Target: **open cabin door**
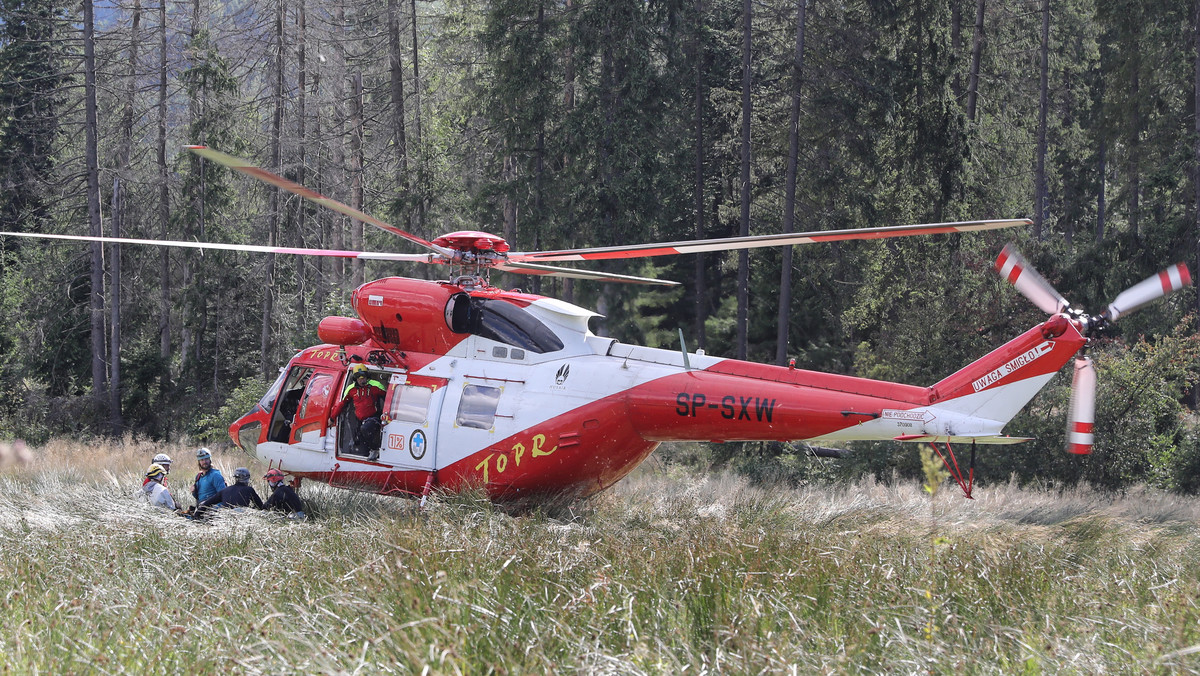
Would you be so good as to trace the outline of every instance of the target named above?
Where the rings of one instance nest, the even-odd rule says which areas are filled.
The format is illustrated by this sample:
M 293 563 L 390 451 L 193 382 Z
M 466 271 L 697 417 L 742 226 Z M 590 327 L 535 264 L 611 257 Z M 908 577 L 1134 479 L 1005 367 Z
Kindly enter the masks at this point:
M 447 379 L 399 373 L 391 375 L 388 382 L 383 417 L 383 426 L 379 463 L 389 465 L 402 470 L 436 470 L 436 453 L 438 437 L 438 422 L 446 391 Z
M 297 409 L 291 431 L 291 443 L 305 449 L 324 452 L 326 439 L 325 430 L 325 421 L 331 404 L 336 376 L 334 372 L 317 371 L 308 378 L 303 397 Z

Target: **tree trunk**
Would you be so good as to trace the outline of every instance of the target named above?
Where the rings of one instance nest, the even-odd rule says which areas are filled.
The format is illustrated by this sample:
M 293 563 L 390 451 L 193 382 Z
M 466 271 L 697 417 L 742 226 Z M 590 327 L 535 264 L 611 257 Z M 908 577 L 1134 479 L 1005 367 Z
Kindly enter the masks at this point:
M 739 236 L 748 236 L 750 223 L 751 137 L 751 48 L 752 0 L 744 0 L 743 10 L 742 91 L 741 158 L 740 193 L 741 202 Z M 736 350 L 738 359 L 746 359 L 748 352 L 748 332 L 749 272 L 748 251 L 743 249 L 738 252 Z
M 112 198 L 112 237 L 121 237 L 126 213 L 125 189 L 121 177 L 132 175 L 131 161 L 138 58 L 140 42 L 141 0 L 134 0 L 132 12 L 125 100 L 121 118 L 117 173 L 114 178 Z M 111 431 L 115 435 L 120 434 L 123 427 L 121 404 L 121 374 L 120 370 L 121 344 L 121 246 L 114 243 L 111 247 L 110 300 L 110 336 L 109 407 Z
M 363 109 L 364 97 L 362 74 L 358 72 L 353 75 L 353 92 L 351 104 L 351 132 L 350 145 L 351 149 L 350 168 L 351 190 L 351 206 L 361 211 L 364 205 L 363 167 L 364 159 L 364 113 Z M 362 251 L 364 244 L 364 224 L 356 219 L 351 221 L 351 244 L 354 251 Z M 352 264 L 354 287 L 358 287 L 365 283 L 365 268 L 363 260 L 356 258 Z
M 799 140 L 799 127 L 805 36 L 807 0 L 800 0 L 797 11 L 795 51 L 792 76 L 791 109 L 789 132 L 789 150 L 785 188 L 783 233 L 794 232 L 795 196 L 798 166 Z M 792 270 L 794 246 L 786 246 L 782 253 L 781 278 L 777 322 L 777 338 L 776 361 L 778 365 L 785 365 L 789 340 Z
M 1035 199 L 1033 233 L 1036 240 L 1042 240 L 1047 187 L 1046 183 L 1045 158 L 1047 150 L 1047 122 L 1049 102 L 1048 97 L 1048 76 L 1049 72 L 1048 55 L 1049 29 L 1049 0 L 1043 0 L 1041 9 L 1042 19 L 1040 58 L 1039 117 L 1037 140 L 1035 180 Z
M 283 69 L 285 0 L 276 0 L 275 45 L 273 83 L 273 106 L 271 134 L 271 170 L 282 175 L 282 120 L 284 101 L 284 82 Z M 267 378 L 272 372 L 271 328 L 274 310 L 275 276 L 276 254 L 267 254 L 263 292 L 260 357 L 262 374 Z M 271 247 L 278 246 L 280 207 L 278 190 L 269 190 L 266 241 Z
M 564 46 L 564 81 L 562 102 L 563 102 L 563 117 L 570 115 L 575 108 L 575 86 L 574 51 L 572 45 L 568 40 Z M 564 278 L 562 282 L 562 299 L 569 303 L 574 303 L 574 279 Z M 566 18 L 567 30 L 571 29 L 570 23 L 575 14 L 573 10 L 574 6 L 574 0 L 564 0 L 564 14 Z M 565 153 L 561 159 L 562 170 L 565 174 L 570 168 L 572 163 L 570 155 Z M 574 243 L 559 241 L 559 245 L 571 245 Z
M 696 14 L 693 39 L 694 93 L 695 165 L 693 195 L 693 205 L 695 212 L 695 239 L 705 239 L 705 208 L 704 201 L 705 161 L 704 110 L 705 93 L 704 86 L 704 47 L 702 39 L 704 22 L 704 0 L 696 0 L 695 9 Z M 708 293 L 706 282 L 706 255 L 698 252 L 694 257 L 694 331 L 697 348 L 703 349 L 707 347 L 706 328 Z
M 414 232 L 420 236 L 427 237 L 424 227 L 426 205 L 425 200 L 425 189 L 424 160 L 421 153 L 422 145 L 422 129 L 421 84 L 419 64 L 418 19 L 416 4 L 416 0 L 410 0 L 411 15 L 413 88 L 414 132 L 412 148 L 416 155 L 415 161 L 416 167 Z
M 396 215 L 398 221 L 407 227 L 408 213 L 408 159 L 405 123 L 405 107 L 400 18 L 400 7 L 399 0 L 388 0 L 389 77 L 392 103 L 391 112 L 392 131 L 397 163 L 395 177 L 396 189 L 400 203 L 405 206 Z
M 345 201 L 345 188 L 347 177 L 347 168 L 345 154 L 345 145 L 347 116 L 345 83 L 347 76 L 345 45 L 346 36 L 342 28 L 345 24 L 345 5 L 340 1 L 335 8 L 335 24 L 338 28 L 333 43 L 333 52 L 335 59 L 333 66 L 334 73 L 328 78 L 333 84 L 333 137 L 331 144 L 332 171 L 336 188 L 332 196 L 339 201 Z M 345 249 L 345 237 L 349 218 L 339 214 L 334 217 L 333 230 L 333 243 L 335 249 Z M 346 280 L 345 258 L 337 257 L 333 261 L 339 287 L 344 293 Z
M 121 332 L 121 249 L 119 244 L 112 244 L 110 250 L 110 356 L 109 387 L 109 421 L 111 432 L 114 436 L 121 434 L 123 426 L 121 409 L 120 372 Z M 124 187 L 119 177 L 114 177 L 112 203 L 112 236 L 116 238 L 122 237 L 122 222 L 125 216 Z M 123 166 L 127 166 L 127 157 Z
M 170 215 L 169 192 L 169 179 L 166 150 L 167 128 L 167 84 L 168 80 L 167 63 L 167 37 L 166 0 L 161 0 L 158 12 L 159 21 L 158 32 L 159 41 L 158 94 L 156 161 L 158 172 L 158 202 L 157 209 L 160 237 L 163 241 L 169 238 L 168 226 Z M 160 357 L 162 365 L 160 376 L 160 390 L 164 392 L 169 384 L 169 366 L 171 359 L 170 313 L 171 305 L 171 289 L 169 247 L 161 247 L 159 274 L 160 282 L 159 307 L 159 321 L 158 325 Z
M 1193 116 L 1194 141 L 1193 188 L 1193 205 L 1194 229 L 1193 240 L 1195 244 L 1195 264 L 1192 269 L 1200 275 L 1200 111 Z M 1194 0 L 1192 34 L 1194 42 L 1194 86 L 1193 100 L 1195 112 L 1200 110 L 1200 0 Z M 1192 399 L 1191 403 L 1193 410 L 1200 408 L 1200 383 L 1191 382 Z M 1200 333 L 1200 293 L 1195 294 L 1196 330 Z
M 977 0 L 970 71 L 968 82 L 967 109 L 968 119 L 972 122 L 976 121 L 979 75 L 984 36 L 984 20 L 985 0 Z
M 1130 229 L 1135 241 L 1139 239 L 1140 225 L 1140 193 L 1141 141 L 1140 134 L 1143 128 L 1140 112 L 1140 63 L 1135 55 L 1131 87 L 1131 98 L 1134 118 L 1131 132 L 1128 139 L 1129 149 L 1128 157 L 1129 161 L 1128 175 L 1129 179 L 1129 213 L 1128 217 Z
M 195 235 L 194 225 L 198 223 L 200 232 L 203 233 L 205 178 L 206 164 L 200 157 L 190 156 L 187 161 L 192 163 L 198 176 L 198 189 L 189 197 L 192 201 L 192 209 L 184 224 L 184 239 L 192 239 Z M 192 319 L 187 316 L 181 316 L 180 340 L 181 370 L 191 356 L 193 334 Z M 188 251 L 183 254 L 184 264 L 182 287 L 185 299 L 192 291 L 196 256 L 194 252 Z M 189 41 L 195 43 L 202 29 L 201 20 L 200 0 L 193 0 L 191 24 L 189 30 Z M 202 114 L 203 101 L 190 95 L 188 105 L 188 127 L 193 129 Z M 190 139 L 190 142 L 203 144 L 206 139 L 202 130 L 200 139 Z
M 953 59 L 957 61 L 962 45 L 961 30 L 962 19 L 961 0 L 954 0 L 951 4 L 951 52 Z M 963 94 L 962 89 L 960 68 L 955 66 L 951 87 L 956 102 L 960 102 Z M 799 2 L 801 7 L 805 3 Z
M 1106 194 L 1107 164 L 1106 160 L 1107 144 L 1105 140 L 1101 138 L 1098 154 L 1098 174 L 1097 201 L 1096 242 L 1099 243 L 1103 241 L 1105 236 L 1106 204 Z
M 302 185 L 306 185 L 307 151 L 308 146 L 307 129 L 307 92 L 308 82 L 306 46 L 307 30 L 306 0 L 298 0 L 296 7 L 296 24 L 297 86 L 296 91 L 297 141 L 297 161 L 295 173 L 297 182 Z M 306 299 L 308 295 L 308 280 L 309 262 L 306 257 L 301 256 L 294 259 L 297 281 L 296 306 L 297 317 L 307 318 Z M 308 209 L 304 200 L 295 200 L 296 216 L 296 224 L 294 230 L 298 239 L 297 246 L 306 247 L 307 232 L 306 227 Z
M 501 210 L 503 218 L 503 236 L 512 246 L 516 247 L 517 229 L 517 210 L 515 201 L 511 193 L 516 177 L 516 162 L 514 156 L 506 153 L 502 161 L 501 180 L 506 186 L 501 198 Z
M 90 235 L 94 237 L 102 236 L 99 178 L 97 97 L 94 22 L 94 11 L 92 0 L 83 0 L 83 24 L 85 92 L 85 142 L 87 193 L 87 205 Z M 106 343 L 104 313 L 104 265 L 102 245 L 98 242 L 91 242 L 90 311 L 92 397 L 98 419 L 104 419 L 102 412 L 106 405 Z
M 543 110 L 539 115 L 537 136 L 535 142 L 535 176 L 533 212 L 532 220 L 534 224 L 532 246 L 535 250 L 541 248 L 541 239 L 540 235 L 547 223 L 543 213 L 543 193 L 545 173 L 544 169 L 546 125 L 546 114 Z M 537 29 L 539 49 L 544 48 L 546 37 L 546 30 L 544 6 L 544 0 L 538 4 L 537 23 Z M 542 280 L 540 275 L 534 275 L 532 281 L 533 294 L 541 295 L 541 284 Z M 540 100 L 543 91 L 540 86 L 538 92 Z

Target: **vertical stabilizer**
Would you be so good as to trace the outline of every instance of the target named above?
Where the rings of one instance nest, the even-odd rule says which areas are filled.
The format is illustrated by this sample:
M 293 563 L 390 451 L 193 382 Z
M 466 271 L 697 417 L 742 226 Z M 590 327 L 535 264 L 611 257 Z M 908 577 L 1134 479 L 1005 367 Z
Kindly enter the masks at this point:
M 1072 323 L 1059 314 L 1045 323 L 1033 328 L 936 384 L 932 389 L 932 405 L 966 415 L 1007 422 L 1082 348 L 1086 340 Z

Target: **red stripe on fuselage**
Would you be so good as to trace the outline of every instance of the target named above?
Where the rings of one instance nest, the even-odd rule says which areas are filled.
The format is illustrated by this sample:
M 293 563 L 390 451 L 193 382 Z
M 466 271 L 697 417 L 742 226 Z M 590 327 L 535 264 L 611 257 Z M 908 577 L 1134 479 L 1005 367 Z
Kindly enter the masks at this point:
M 915 402 L 857 393 L 812 387 L 798 384 L 763 380 L 710 371 L 691 371 L 662 378 L 631 389 L 628 394 L 630 416 L 634 426 L 644 438 L 656 441 L 694 441 L 795 440 L 819 437 L 877 417 L 884 408 L 906 410 L 915 406 Z M 873 385 L 888 386 L 892 384 L 855 378 L 859 389 L 867 390 Z

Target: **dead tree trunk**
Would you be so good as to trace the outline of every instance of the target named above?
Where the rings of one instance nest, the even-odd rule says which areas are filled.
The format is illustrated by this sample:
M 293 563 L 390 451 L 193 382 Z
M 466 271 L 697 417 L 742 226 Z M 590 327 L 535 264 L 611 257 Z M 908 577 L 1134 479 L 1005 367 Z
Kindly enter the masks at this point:
M 807 0 L 799 0 L 797 13 L 795 51 L 793 65 L 789 138 L 789 151 L 785 189 L 783 232 L 787 233 L 795 231 L 795 196 L 798 166 L 799 140 L 799 121 L 800 117 Z M 776 364 L 782 365 L 786 362 L 789 339 L 792 272 L 794 247 L 788 245 L 782 253 L 781 278 L 777 322 Z
M 83 0 L 84 77 L 85 81 L 85 146 L 87 193 L 87 206 L 90 234 L 94 237 L 102 236 L 99 178 L 98 135 L 94 17 L 93 0 Z M 91 244 L 90 309 L 92 397 L 98 419 L 105 419 L 102 413 L 106 404 L 107 381 L 106 374 L 106 345 L 104 311 L 104 266 L 103 247 L 98 241 Z
M 745 0 L 743 5 L 742 96 L 741 155 L 740 197 L 741 206 L 739 236 L 748 236 L 750 223 L 751 137 L 751 48 L 752 0 Z M 738 252 L 736 350 L 738 359 L 746 359 L 748 350 L 749 257 L 747 250 L 743 249 Z

